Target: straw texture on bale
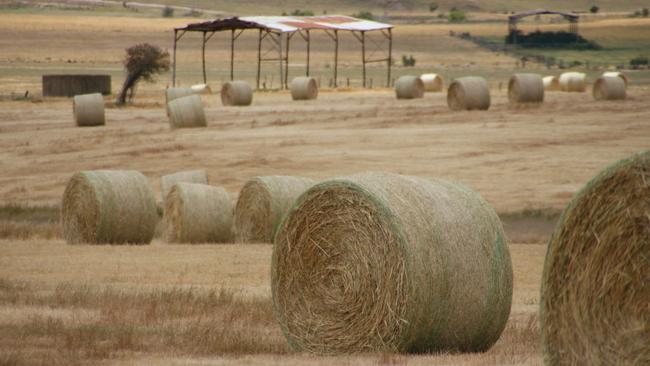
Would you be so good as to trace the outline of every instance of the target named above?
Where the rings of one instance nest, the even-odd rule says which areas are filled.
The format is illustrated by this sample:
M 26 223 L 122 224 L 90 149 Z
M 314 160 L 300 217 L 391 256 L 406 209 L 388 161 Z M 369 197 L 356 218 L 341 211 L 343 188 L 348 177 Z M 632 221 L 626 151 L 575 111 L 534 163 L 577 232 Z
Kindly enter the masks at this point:
M 555 76 L 547 76 L 543 77 L 543 82 L 545 91 L 559 91 L 560 89 L 559 78 Z
M 192 89 L 193 88 L 183 87 L 171 87 L 166 89 L 166 104 L 176 99 L 195 94 Z
M 169 121 L 171 128 L 183 128 L 206 127 L 207 123 L 201 97 L 197 95 L 193 95 L 189 96 L 183 97 L 174 100 L 168 103 L 169 117 Z
M 546 365 L 650 365 L 650 359 L 650 150 L 623 160 L 602 171 L 579 191 L 563 213 L 548 246 L 542 279 L 540 321 L 544 357 Z
M 78 95 L 73 98 L 73 111 L 75 122 L 77 126 L 94 126 L 105 125 L 105 118 L 104 101 L 102 95 L 98 92 L 93 94 Z
M 205 184 L 209 184 L 208 175 L 205 170 L 192 170 L 188 171 L 182 171 L 166 175 L 161 178 L 161 191 L 163 200 L 166 198 L 174 184 L 182 182 L 189 183 Z
M 383 351 L 393 352 L 484 351 L 496 342 L 504 328 L 510 312 L 513 282 L 511 259 L 499 218 L 489 204 L 473 191 L 457 183 L 382 173 L 368 173 L 320 183 L 303 194 L 286 216 L 275 237 L 272 261 L 272 294 L 277 318 L 288 341 L 296 350 L 324 354 L 332 354 Z
M 471 77 L 462 77 L 454 80 L 450 85 L 448 89 L 447 100 L 449 108 L 453 110 L 485 110 L 489 109 L 491 101 L 489 85 L 485 79 L 481 77 Z
M 395 90 L 397 99 L 410 99 L 423 98 L 425 90 L 423 81 L 419 77 L 410 75 L 402 76 L 395 82 Z
M 207 95 L 212 94 L 212 90 L 210 86 L 207 84 L 195 84 L 197 85 L 192 85 L 190 88 L 192 92 L 192 93 L 196 94 Z
M 602 76 L 605 77 L 617 77 L 621 78 L 624 82 L 626 86 L 629 84 L 629 80 L 627 76 L 622 72 L 616 71 L 607 71 L 609 72 L 604 72 Z
M 153 237 L 158 218 L 157 209 L 154 194 L 147 179 L 142 173 L 135 171 L 117 171 L 100 170 L 96 171 L 84 171 L 74 174 L 66 186 L 62 201 L 62 219 L 63 233 L 67 242 L 71 244 L 87 243 L 92 244 L 148 244 Z
M 221 98 L 223 106 L 247 106 L 251 104 L 253 99 L 253 91 L 250 85 L 245 81 L 233 81 L 223 84 L 221 90 Z
M 520 73 L 518 74 L 514 74 L 509 81 L 508 88 L 508 94 L 510 104 L 533 103 L 542 103 L 544 100 L 544 83 L 541 75 L 529 73 Z
M 560 75 L 559 81 L 561 90 L 567 92 L 585 92 L 586 88 L 586 74 L 578 72 L 567 72 Z
M 222 188 L 201 184 L 180 182 L 174 185 L 165 200 L 165 210 L 164 219 L 166 240 L 170 243 L 223 243 L 231 241 L 231 231 L 233 212 L 233 205 L 229 194 Z
M 619 100 L 626 99 L 626 85 L 623 79 L 618 77 L 604 76 L 597 79 L 593 86 L 592 93 L 595 100 Z
M 253 178 L 246 183 L 240 192 L 235 208 L 233 230 L 236 243 L 271 243 L 275 232 L 285 214 L 301 194 L 315 184 L 314 180 L 308 178 L 288 176 L 263 176 Z
M 293 100 L 312 100 L 317 99 L 318 93 L 318 85 L 316 79 L 312 77 L 297 77 L 292 80 L 290 87 Z
M 444 80 L 440 75 L 436 74 L 422 74 L 419 78 L 423 81 L 425 92 L 441 92 L 444 88 Z

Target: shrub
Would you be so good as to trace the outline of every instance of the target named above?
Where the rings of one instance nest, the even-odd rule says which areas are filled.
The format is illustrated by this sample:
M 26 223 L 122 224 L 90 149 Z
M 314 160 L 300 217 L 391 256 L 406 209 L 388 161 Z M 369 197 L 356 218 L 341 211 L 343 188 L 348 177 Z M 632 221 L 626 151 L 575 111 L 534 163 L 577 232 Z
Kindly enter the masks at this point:
M 644 17 L 648 17 L 650 12 L 648 8 L 643 8 L 641 11 L 641 15 Z
M 411 55 L 402 55 L 402 63 L 404 67 L 414 67 L 416 63 L 416 59 Z
M 433 2 L 429 4 L 429 11 L 431 12 L 435 12 L 439 7 L 438 3 L 434 2 Z
M 634 67 L 647 66 L 649 65 L 650 61 L 648 57 L 646 56 L 638 56 L 630 60 L 630 65 Z
M 599 12 L 599 7 L 595 4 L 590 7 L 589 11 L 594 14 Z
M 359 13 L 355 14 L 353 14 L 353 17 L 361 19 L 372 20 L 376 19 L 375 18 L 373 14 L 369 11 L 360 11 Z
M 466 21 L 466 16 L 464 12 L 454 7 L 450 11 L 448 17 L 449 22 L 457 23 Z
M 165 6 L 162 11 L 162 16 L 168 18 L 169 18 L 173 17 L 174 13 L 174 8 L 173 8 L 169 6 Z
M 519 30 L 510 33 L 505 40 L 506 44 L 511 44 L 515 43 L 515 38 L 517 44 L 523 47 L 534 48 L 567 48 L 583 50 L 586 49 L 601 49 L 601 46 L 594 42 L 588 40 L 581 36 L 574 33 L 564 31 L 554 32 L 545 32 L 537 31 L 526 34 Z
M 310 10 L 304 10 L 296 9 L 290 14 L 293 16 L 314 16 L 314 12 Z

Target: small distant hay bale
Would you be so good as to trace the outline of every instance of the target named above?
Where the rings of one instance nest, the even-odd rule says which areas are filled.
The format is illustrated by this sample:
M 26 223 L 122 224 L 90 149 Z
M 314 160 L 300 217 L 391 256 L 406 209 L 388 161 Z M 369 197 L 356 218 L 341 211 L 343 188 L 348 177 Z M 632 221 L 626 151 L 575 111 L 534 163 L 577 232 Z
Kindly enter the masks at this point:
M 99 93 L 94 93 L 92 94 L 78 95 L 73 98 L 73 111 L 75 122 L 77 126 L 96 126 L 105 125 L 105 118 L 104 101 L 102 95 Z
M 320 183 L 303 194 L 286 216 L 275 237 L 272 261 L 271 285 L 276 316 L 286 337 L 294 349 L 319 354 L 374 352 L 477 352 L 489 349 L 500 337 L 510 313 L 513 285 L 511 259 L 500 219 L 488 203 L 475 192 L 457 183 L 382 173 L 370 173 Z
M 544 89 L 547 91 L 559 91 L 560 89 L 559 78 L 556 76 L 545 76 L 543 79 Z
M 444 79 L 438 74 L 433 73 L 429 74 L 422 74 L 420 77 L 424 85 L 425 92 L 439 92 L 443 91 L 444 87 Z
M 209 182 L 208 175 L 206 170 L 189 170 L 187 171 L 182 171 L 162 176 L 161 181 L 161 192 L 163 200 L 165 199 L 171 190 L 172 186 L 177 183 L 183 182 L 188 183 L 194 183 L 207 185 Z
M 192 95 L 183 97 L 173 100 L 168 103 L 169 117 L 169 121 L 171 128 L 183 128 L 206 127 L 207 123 L 201 97 L 197 95 Z
M 579 72 L 566 72 L 561 74 L 559 80 L 561 90 L 565 92 L 585 92 L 586 88 L 586 74 Z
M 245 81 L 231 81 L 223 84 L 221 91 L 221 98 L 223 106 L 248 106 L 252 103 L 253 97 L 253 91 L 250 85 Z
M 650 365 L 650 264 L 650 150 L 623 160 L 605 169 L 585 185 L 575 196 L 562 215 L 549 243 L 543 272 L 540 311 L 540 322 L 544 357 L 546 365 Z
M 604 76 L 597 79 L 593 86 L 592 93 L 595 100 L 621 100 L 626 99 L 626 85 L 623 79 L 619 77 L 615 76 Z
M 456 111 L 463 110 L 488 110 L 491 103 L 490 91 L 488 83 L 484 78 L 480 77 L 469 76 L 456 79 L 451 83 L 448 89 L 447 100 L 449 108 Z
M 67 184 L 62 201 L 62 224 L 64 237 L 69 244 L 148 244 L 152 240 L 158 219 L 157 209 L 154 194 L 147 179 L 142 173 L 135 171 L 119 171 L 99 170 L 97 171 L 84 171 L 74 174 Z
M 165 90 L 166 102 L 166 104 L 176 99 L 195 94 L 192 88 L 184 87 L 170 87 Z
M 301 194 L 315 184 L 314 180 L 308 178 L 289 176 L 263 176 L 253 178 L 246 183 L 240 192 L 235 209 L 233 230 L 236 243 L 270 243 L 280 222 L 285 214 Z
M 542 103 L 544 100 L 544 83 L 541 75 L 529 73 L 520 73 L 518 74 L 514 74 L 509 81 L 508 88 L 508 92 L 509 102 L 512 104 L 535 103 Z
M 419 77 L 410 75 L 402 76 L 395 82 L 395 90 L 397 99 L 411 99 L 422 98 L 424 95 L 425 89 L 423 81 Z
M 313 100 L 317 98 L 318 94 L 318 85 L 316 79 L 312 77 L 297 77 L 292 80 L 290 87 L 293 100 Z
M 195 84 L 197 85 L 192 85 L 190 88 L 194 94 L 207 95 L 208 95 L 212 94 L 212 90 L 210 86 L 207 84 Z
M 618 77 L 622 79 L 625 83 L 626 87 L 629 85 L 629 80 L 627 76 L 622 72 L 616 71 L 607 71 L 609 72 L 604 72 L 602 76 L 605 77 Z
M 165 200 L 165 207 L 164 220 L 166 241 L 170 243 L 223 243 L 231 241 L 231 230 L 233 214 L 233 205 L 229 194 L 222 188 L 201 184 L 180 182 L 174 185 Z

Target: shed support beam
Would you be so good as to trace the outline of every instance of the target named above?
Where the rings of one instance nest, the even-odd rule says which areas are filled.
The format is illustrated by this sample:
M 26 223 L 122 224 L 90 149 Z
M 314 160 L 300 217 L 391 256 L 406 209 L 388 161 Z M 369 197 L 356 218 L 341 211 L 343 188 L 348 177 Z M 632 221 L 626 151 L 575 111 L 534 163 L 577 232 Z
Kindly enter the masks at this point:
M 363 30 L 361 33 L 362 54 L 362 73 L 363 83 L 362 81 L 363 88 L 366 88 L 366 53 L 365 44 L 366 46 L 365 39 L 365 33 Z
M 387 87 L 390 87 L 391 81 L 392 56 L 392 29 L 389 28 L 388 31 L 388 36 L 387 36 L 389 44 L 388 47 L 388 51 L 387 70 Z
M 205 31 L 201 34 L 203 35 L 202 44 L 202 67 L 203 79 L 203 83 L 206 84 L 207 82 L 206 68 L 205 51 L 207 39 L 206 38 L 206 33 Z
M 176 63 L 177 43 L 182 37 L 185 33 L 186 31 L 184 30 L 180 32 L 180 35 L 178 29 L 174 29 L 174 33 L 173 54 L 173 59 L 172 64 L 173 62 L 172 71 L 172 86 L 174 86 L 175 88 L 176 82 Z
M 257 87 L 258 91 L 260 88 L 261 66 L 261 58 L 262 38 L 263 40 L 262 33 L 262 29 L 259 29 L 258 38 L 258 54 L 257 71 L 257 75 L 256 79 Z
M 310 75 L 310 31 L 308 30 L 306 30 L 306 41 L 307 45 L 306 54 L 306 76 L 309 77 Z

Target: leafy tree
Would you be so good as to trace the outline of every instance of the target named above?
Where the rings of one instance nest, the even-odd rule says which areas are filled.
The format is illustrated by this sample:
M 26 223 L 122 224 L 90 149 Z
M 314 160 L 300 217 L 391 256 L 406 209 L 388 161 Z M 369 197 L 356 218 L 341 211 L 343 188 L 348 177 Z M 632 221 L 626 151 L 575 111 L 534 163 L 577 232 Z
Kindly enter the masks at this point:
M 598 6 L 594 4 L 594 6 L 593 4 L 589 10 L 592 14 L 598 13 L 599 9 L 599 7 Z
M 162 16 L 168 18 L 169 18 L 173 17 L 174 13 L 174 8 L 173 8 L 169 6 L 165 6 L 162 11 Z
M 634 67 L 645 66 L 649 65 L 650 63 L 650 61 L 648 57 L 644 56 L 639 56 L 630 60 L 630 65 Z
M 310 10 L 304 10 L 296 9 L 290 14 L 293 16 L 314 16 L 314 12 Z
M 466 16 L 464 12 L 454 7 L 450 10 L 448 17 L 449 22 L 458 23 L 463 22 L 466 20 Z
M 121 91 L 116 103 L 119 104 L 125 104 L 127 99 L 132 100 L 137 83 L 141 80 L 152 82 L 155 75 L 169 70 L 170 66 L 170 57 L 168 51 L 163 51 L 160 47 L 146 43 L 141 43 L 126 49 L 126 56 L 124 60 L 124 64 L 127 75 Z
M 369 11 L 360 11 L 359 13 L 351 15 L 353 16 L 353 17 L 362 19 L 371 20 L 371 21 L 376 19 L 375 18 L 373 14 Z
M 648 8 L 643 8 L 641 11 L 641 15 L 644 17 L 648 17 L 650 12 Z

